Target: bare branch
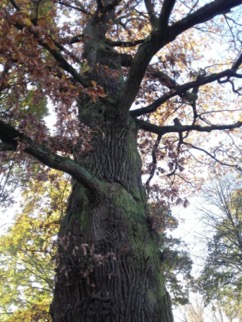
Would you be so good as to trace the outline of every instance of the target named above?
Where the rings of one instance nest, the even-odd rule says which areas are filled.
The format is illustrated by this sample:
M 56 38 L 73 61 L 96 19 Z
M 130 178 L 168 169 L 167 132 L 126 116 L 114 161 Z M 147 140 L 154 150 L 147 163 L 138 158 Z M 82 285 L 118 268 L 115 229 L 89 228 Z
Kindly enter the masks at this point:
M 79 2 L 79 7 L 71 5 L 72 4 L 67 3 L 64 1 L 57 1 L 58 4 L 68 7 L 68 8 L 76 10 L 86 14 L 88 15 L 90 14 Z
M 141 120 L 137 119 L 136 122 L 139 128 L 152 133 L 163 135 L 167 133 L 181 133 L 189 131 L 208 132 L 210 132 L 216 130 L 230 130 L 234 129 L 239 128 L 242 126 L 242 122 L 238 121 L 237 123 L 231 124 L 216 125 L 202 126 L 194 124 L 190 125 L 182 125 L 176 126 L 178 125 L 166 126 L 158 126 L 154 124 Z
M 241 78 L 242 78 L 242 74 L 237 73 L 231 69 L 227 69 L 219 73 L 214 73 L 210 75 L 200 78 L 195 81 L 189 82 L 185 84 L 175 86 L 175 88 L 171 87 L 174 83 L 174 80 L 170 87 L 172 90 L 168 93 L 164 94 L 163 96 L 159 98 L 151 104 L 143 108 L 138 109 L 130 112 L 132 116 L 136 117 L 142 115 L 156 111 L 157 109 L 169 99 L 178 95 L 180 96 L 185 94 L 188 90 L 216 81 L 225 82 L 229 82 L 230 77 Z M 224 77 L 226 79 L 222 81 L 221 81 Z M 168 77 L 167 74 L 166 77 Z M 162 76 L 162 71 L 161 74 Z
M 202 152 L 207 155 L 213 160 L 218 163 L 224 166 L 233 167 L 237 169 L 240 169 L 237 164 L 233 164 L 222 161 L 217 158 L 216 155 L 213 154 L 202 148 L 196 146 L 190 143 L 184 142 L 183 143 L 188 146 L 189 146 L 194 149 Z
M 109 45 L 115 47 L 121 47 L 125 48 L 130 47 L 134 47 L 144 42 L 144 39 L 140 39 L 132 41 L 114 41 L 110 39 L 108 39 L 106 40 Z M 72 44 L 80 42 L 84 41 L 83 40 L 83 35 L 81 34 L 79 35 L 73 36 L 70 40 L 70 42 L 68 43 Z
M 190 6 L 185 2 L 187 1 L 182 1 L 183 5 L 188 9 L 189 9 L 189 14 L 191 14 L 193 12 L 197 5 L 199 1 L 200 0 L 196 0 L 196 2 Z
M 212 19 L 216 16 L 228 11 L 237 6 L 242 5 L 241 0 L 229 0 L 231 1 L 223 0 L 216 0 L 212 2 L 205 5 L 193 13 L 172 25 L 169 32 L 174 33 L 175 37 L 183 32 L 188 29 L 195 26 L 195 25 L 200 24 Z
M 113 46 L 114 47 L 125 47 L 123 48 L 129 47 L 133 47 L 138 45 L 144 42 L 144 39 L 139 39 L 132 41 L 126 41 L 128 42 L 122 41 L 115 41 L 108 39 L 107 41 L 109 45 Z
M 242 64 L 242 51 L 241 53 L 235 62 L 232 67 L 233 68 L 231 69 L 236 71 Z
M 144 0 L 144 1 L 148 15 L 149 15 L 149 19 L 152 26 L 153 27 L 155 27 L 157 23 L 158 20 L 157 19 L 155 14 L 154 5 L 152 1 L 153 0 Z
M 159 19 L 159 26 L 160 30 L 165 29 L 168 25 L 169 19 L 174 6 L 176 2 L 176 0 L 164 0 L 163 6 L 161 12 Z
M 156 169 L 157 163 L 156 155 L 158 148 L 159 145 L 162 137 L 163 136 L 159 134 L 157 137 L 157 139 L 153 148 L 152 153 L 152 163 L 151 165 L 152 167 L 149 178 L 147 180 L 145 186 L 146 184 L 146 188 L 149 193 L 149 186 L 150 182 L 152 179 L 154 175 Z
M 151 104 L 143 108 L 138 109 L 130 111 L 130 115 L 134 117 L 136 117 L 147 114 L 151 113 L 155 111 L 163 104 L 169 99 L 177 95 L 171 92 L 166 94 L 165 94 L 161 97 L 156 100 Z
M 72 44 L 80 42 L 84 41 L 83 40 L 83 35 L 81 34 L 79 35 L 74 36 L 70 39 L 69 43 Z
M 147 71 L 151 76 L 158 79 L 161 83 L 163 85 L 169 88 L 169 89 L 173 89 L 177 87 L 178 83 L 177 85 L 176 81 L 169 76 L 167 74 L 160 70 L 155 69 L 153 66 L 148 66 Z
M 16 3 L 14 0 L 10 0 L 10 2 L 17 11 L 20 11 L 21 9 Z

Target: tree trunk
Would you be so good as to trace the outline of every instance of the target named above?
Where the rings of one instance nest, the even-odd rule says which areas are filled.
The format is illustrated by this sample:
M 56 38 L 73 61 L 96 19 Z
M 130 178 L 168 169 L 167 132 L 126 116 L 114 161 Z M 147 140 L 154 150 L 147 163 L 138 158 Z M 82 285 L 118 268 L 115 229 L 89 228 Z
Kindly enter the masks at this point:
M 61 226 L 58 242 L 58 249 L 55 290 L 51 311 L 54 322 L 92 322 L 119 322 L 172 322 L 172 318 L 170 301 L 164 283 L 160 268 L 159 252 L 156 234 L 149 228 L 147 202 L 141 181 L 141 162 L 137 149 L 137 131 L 135 123 L 128 113 L 129 108 L 118 103 L 119 97 L 123 82 L 122 69 L 119 63 L 118 55 L 105 39 L 105 34 L 110 26 L 109 22 L 113 17 L 114 12 L 105 12 L 93 16 L 84 29 L 84 57 L 88 63 L 87 79 L 96 83 L 106 91 L 107 97 L 95 100 L 83 95 L 79 101 L 79 116 L 81 121 L 93 130 L 92 150 L 76 160 L 101 182 L 102 190 L 98 194 L 96 190 L 84 188 L 80 183 L 74 182 L 66 216 Z
M 125 125 L 116 123 L 97 133 L 93 141 L 93 149 L 80 160 L 94 175 L 103 179 L 104 187 L 108 187 L 102 198 L 94 195 L 75 182 L 70 198 L 66 216 L 62 224 L 59 236 L 59 241 L 54 298 L 51 309 L 53 321 L 88 322 L 94 321 L 145 322 L 172 322 L 172 317 L 169 296 L 165 289 L 163 277 L 160 271 L 159 251 L 156 236 L 149 227 L 147 207 L 145 195 L 141 182 L 141 164 L 136 145 L 136 130 L 133 122 L 130 118 Z

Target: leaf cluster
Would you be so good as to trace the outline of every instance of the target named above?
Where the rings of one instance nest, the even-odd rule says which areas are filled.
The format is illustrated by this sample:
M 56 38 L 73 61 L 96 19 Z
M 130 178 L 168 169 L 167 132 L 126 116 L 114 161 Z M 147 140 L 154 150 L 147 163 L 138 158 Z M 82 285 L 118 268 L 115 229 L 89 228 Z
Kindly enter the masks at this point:
M 198 287 L 200 291 L 204 296 L 207 303 L 215 299 L 224 303 L 225 310 L 228 314 L 232 306 L 235 313 L 241 317 L 241 303 L 240 303 L 242 288 L 242 207 L 241 180 L 232 175 L 224 178 L 219 181 L 215 182 L 205 189 L 205 195 L 211 207 L 203 210 L 203 216 L 207 226 L 210 227 L 210 236 L 207 237 L 207 252 L 208 252 L 203 270 L 201 271 L 201 275 L 197 282 Z
M 0 286 L 0 307 L 1 321 L 50 321 L 49 310 L 52 294 L 54 279 L 55 256 L 57 235 L 59 228 L 61 218 L 65 209 L 67 196 L 69 192 L 70 187 L 65 178 L 52 171 L 49 175 L 52 179 L 52 184 L 32 180 L 28 187 L 22 194 L 23 202 L 21 211 L 15 216 L 13 225 L 9 227 L 8 231 L 4 234 L 0 236 L 0 273 L 2 282 Z
M 166 279 L 166 284 L 169 290 L 171 296 L 174 303 L 178 303 L 183 305 L 187 303 L 189 295 L 188 292 L 188 282 L 191 282 L 192 278 L 191 274 L 192 266 L 192 261 L 187 250 L 187 246 L 181 239 L 172 237 L 171 232 L 178 227 L 178 222 L 172 214 L 172 212 L 157 202 L 150 204 L 150 221 L 151 229 L 155 230 L 158 235 L 161 265 L 161 269 Z

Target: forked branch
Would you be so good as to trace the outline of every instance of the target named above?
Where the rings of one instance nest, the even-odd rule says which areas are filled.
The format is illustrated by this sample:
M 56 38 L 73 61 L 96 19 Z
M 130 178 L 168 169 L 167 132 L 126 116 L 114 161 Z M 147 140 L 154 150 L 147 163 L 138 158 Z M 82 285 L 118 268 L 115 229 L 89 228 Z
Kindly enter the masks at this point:
M 184 142 L 182 143 L 189 147 L 195 150 L 197 150 L 207 155 L 213 160 L 217 163 L 218 163 L 224 166 L 236 168 L 237 170 L 241 172 L 241 166 L 240 168 L 238 164 L 234 164 L 219 160 L 219 158 L 214 154 L 207 151 L 207 150 L 200 147 L 198 147 L 192 144 L 187 142 Z
M 171 90 L 171 91 L 165 94 L 159 98 L 151 104 L 143 108 L 138 109 L 130 112 L 132 116 L 136 117 L 156 111 L 159 107 L 172 97 L 179 96 L 183 95 L 184 96 L 186 92 L 192 89 L 215 81 L 224 82 L 230 82 L 231 77 L 238 78 L 242 78 L 242 74 L 237 73 L 232 67 L 231 69 L 227 69 L 219 73 L 214 73 L 210 75 L 199 78 L 195 81 L 189 82 L 182 85 L 177 84 L 176 87 L 174 82 L 170 81 L 170 85 L 166 80 L 166 83 Z M 161 72 L 159 76 L 163 78 L 168 77 Z
M 18 20 L 9 15 L 8 19 L 17 30 L 22 30 L 27 29 L 33 36 L 37 41 L 37 44 L 41 45 L 41 46 L 49 52 L 56 61 L 59 66 L 62 70 L 67 72 L 72 76 L 74 81 L 79 83 L 83 86 L 88 88 L 89 84 L 80 74 L 64 57 L 61 53 L 59 49 L 60 49 L 56 44 L 54 40 L 48 35 L 43 35 L 45 36 L 44 38 L 42 33 L 41 35 L 32 20 L 32 25 L 28 25 L 31 21 L 27 18 L 27 25 L 26 23 L 26 19 L 24 18 L 20 15 Z
M 185 31 L 197 25 L 208 21 L 212 19 L 216 16 L 222 14 L 226 11 L 235 7 L 241 5 L 241 0 L 216 0 L 206 5 L 170 26 L 162 28 L 153 29 L 143 44 L 141 44 L 135 56 L 132 64 L 130 68 L 126 83 L 123 90 L 123 93 L 120 98 L 120 105 L 125 106 L 125 108 L 130 108 L 139 90 L 140 85 L 152 57 L 162 48 L 175 39 Z M 169 13 L 171 13 L 175 1 L 165 1 L 166 7 L 162 7 Z

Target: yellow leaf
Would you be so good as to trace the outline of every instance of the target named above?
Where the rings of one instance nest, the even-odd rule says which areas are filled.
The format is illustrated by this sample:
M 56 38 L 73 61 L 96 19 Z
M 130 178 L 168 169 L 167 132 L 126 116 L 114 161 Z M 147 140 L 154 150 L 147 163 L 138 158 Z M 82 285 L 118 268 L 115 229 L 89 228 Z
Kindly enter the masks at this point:
M 28 27 L 32 26 L 32 23 L 30 19 L 28 18 L 24 18 L 22 19 L 24 24 Z

